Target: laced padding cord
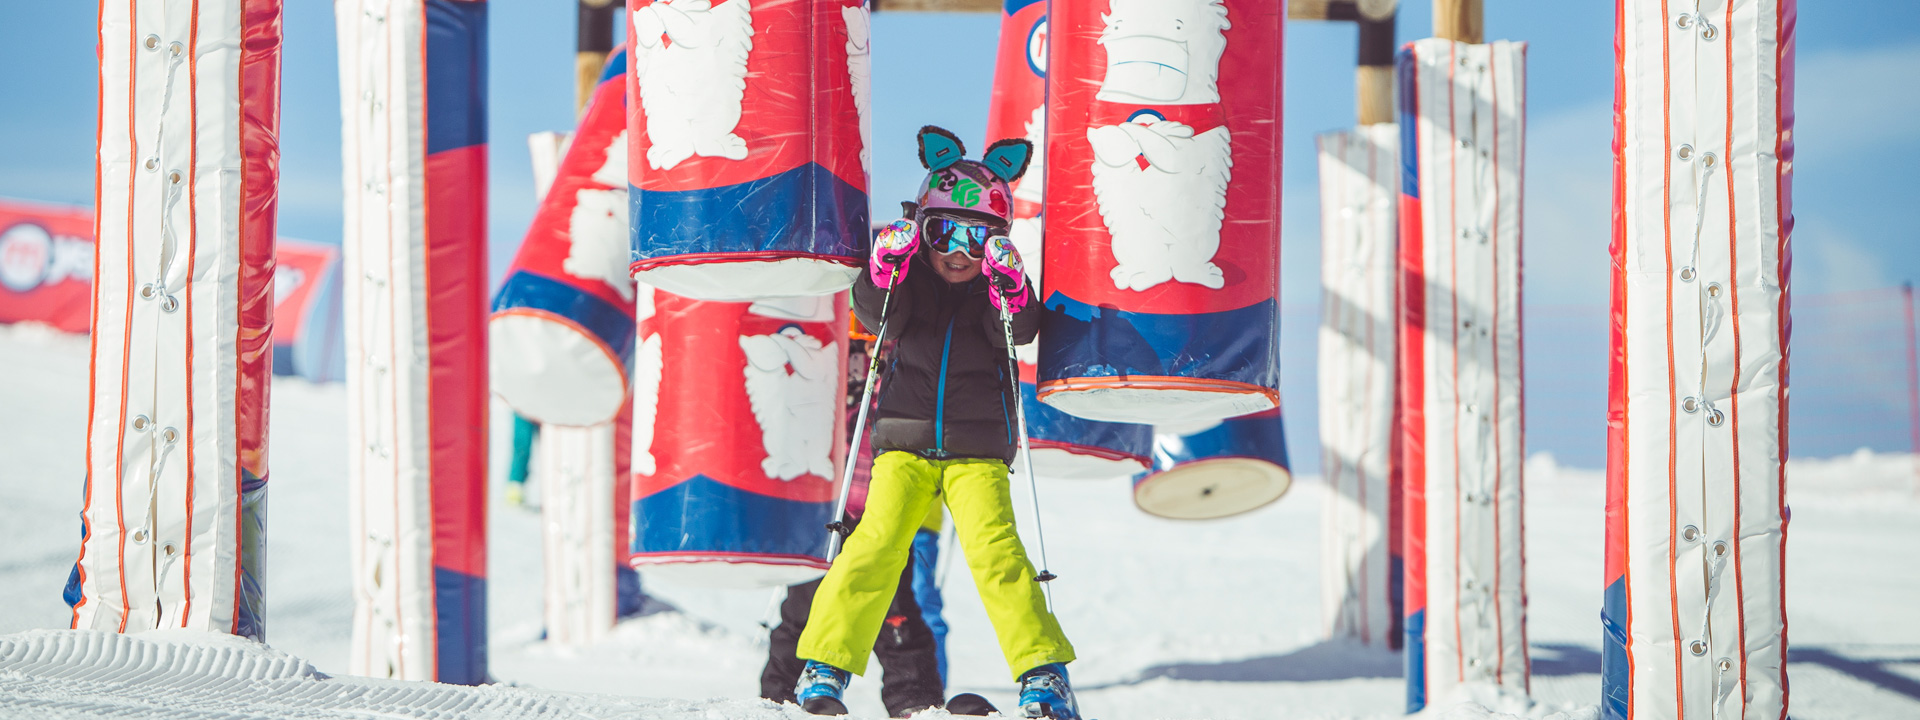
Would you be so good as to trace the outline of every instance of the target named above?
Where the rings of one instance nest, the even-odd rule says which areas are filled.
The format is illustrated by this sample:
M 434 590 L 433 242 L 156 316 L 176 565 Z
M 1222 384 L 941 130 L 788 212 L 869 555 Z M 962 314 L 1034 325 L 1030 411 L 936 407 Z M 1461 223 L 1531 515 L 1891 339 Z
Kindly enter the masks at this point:
M 170 547 L 170 543 L 162 543 L 155 531 L 158 525 L 159 497 L 159 481 L 167 460 L 178 441 L 177 431 L 170 427 L 156 433 L 163 442 L 159 454 L 150 470 L 147 486 L 148 498 L 146 535 L 150 546 L 158 545 Z M 165 577 L 178 556 L 178 552 L 163 552 L 164 559 L 149 555 L 159 564 L 154 573 L 155 613 L 153 626 L 159 629 L 164 615 L 162 591 Z
M 1695 195 L 1695 219 L 1688 256 L 1688 264 L 1681 272 L 1682 281 L 1695 284 L 1698 302 L 1699 342 L 1700 361 L 1698 377 L 1699 397 L 1696 408 L 1682 408 L 1689 412 L 1704 411 L 1708 427 L 1718 427 L 1725 423 L 1725 416 L 1712 398 L 1708 397 L 1708 347 L 1721 325 L 1724 309 L 1721 303 L 1722 290 L 1717 283 L 1710 283 L 1700 276 L 1699 266 L 1709 184 L 1721 159 L 1712 151 L 1701 152 L 1690 145 L 1683 145 L 1678 151 L 1681 161 L 1692 161 L 1699 178 Z M 1697 643 L 1704 644 L 1698 654 L 1703 655 L 1713 647 L 1713 610 L 1721 588 L 1720 581 L 1731 552 L 1727 540 L 1716 540 L 1707 549 L 1705 564 L 1706 595 Z M 1732 664 L 1726 657 L 1714 660 L 1714 698 L 1711 717 L 1720 718 L 1724 705 L 1734 686 L 1727 683 Z M 1699 0 L 1695 0 L 1693 15 L 1680 17 L 1676 22 L 1680 30 L 1691 30 L 1691 26 L 1698 25 L 1698 38 L 1710 41 L 1717 37 L 1718 30 L 1701 10 Z M 1707 472 L 1707 456 L 1702 454 L 1703 478 Z M 1708 430 L 1702 428 L 1703 439 Z
M 172 294 L 170 278 L 174 257 L 180 247 L 172 220 L 173 212 L 183 194 L 185 183 L 180 170 L 170 168 L 166 173 L 159 221 L 162 241 L 158 261 L 158 272 L 154 281 L 143 288 L 139 294 L 147 301 L 159 297 L 163 312 L 171 313 L 179 309 L 179 300 Z M 157 425 L 150 424 L 147 431 L 161 441 L 161 447 L 149 470 L 147 482 L 146 534 L 150 548 L 171 548 L 172 544 L 158 537 L 160 481 L 167 460 L 178 441 L 178 431 L 173 427 L 157 430 Z M 185 63 L 185 49 L 178 41 L 168 45 L 169 58 L 153 140 L 154 153 L 147 159 L 151 168 L 157 169 L 167 164 L 162 157 L 166 146 L 166 120 L 171 107 L 178 69 Z M 164 614 L 164 580 L 179 555 L 178 550 L 149 554 L 153 567 L 154 616 L 153 627 L 160 627 Z M 163 368 L 160 353 L 156 352 L 153 357 L 155 386 L 150 396 L 157 406 Z
M 377 652 L 384 664 L 365 669 L 373 677 L 402 678 L 406 640 L 400 626 L 400 565 L 398 488 L 392 488 L 396 503 L 387 510 L 396 518 L 391 534 L 368 526 L 363 541 L 370 549 L 362 554 L 368 559 L 363 569 L 362 600 L 370 612 L 372 626 L 368 628 L 368 648 Z M 395 353 L 390 341 L 383 349 L 376 344 L 383 334 L 376 331 L 384 325 L 391 332 L 392 297 L 387 276 L 371 269 L 361 271 L 365 286 L 360 292 L 360 328 L 369 345 L 363 363 L 369 373 L 362 401 L 363 453 L 382 460 L 391 459 L 394 449 L 385 441 L 399 431 L 396 419 L 385 408 L 393 408 L 390 364 L 381 358 L 391 359 Z M 386 211 L 387 188 L 379 175 L 389 164 L 392 147 L 383 147 L 384 154 L 369 161 L 367 148 L 370 138 L 379 137 L 383 118 L 381 98 L 387 93 L 381 62 L 364 59 L 381 57 L 392 41 L 385 26 L 385 14 L 365 9 L 359 37 L 374 40 L 361 46 L 362 124 L 357 158 L 363 169 L 361 213 Z M 386 241 L 380 254 L 367 252 L 364 241 L 357 255 L 375 269 L 382 260 L 389 271 L 392 266 L 392 221 L 383 224 Z M 362 517 L 377 516 L 367 512 L 372 500 L 363 475 Z M 379 198 L 375 203 L 366 202 L 367 193 Z M 390 477 L 389 483 L 398 484 L 398 477 Z
M 1486 188 L 1492 183 L 1496 171 L 1487 149 L 1481 148 L 1482 90 L 1489 69 L 1485 61 L 1473 66 L 1464 57 L 1460 61 L 1463 68 L 1470 69 L 1469 133 L 1472 140 L 1459 141 L 1467 150 L 1470 181 L 1466 183 L 1470 221 L 1474 226 L 1453 239 L 1455 258 L 1462 254 L 1462 246 L 1473 247 L 1464 241 L 1474 240 L 1482 247 L 1489 247 L 1492 228 L 1499 218 L 1483 206 Z M 1484 658 L 1499 656 L 1504 650 L 1496 647 L 1489 652 L 1495 634 L 1495 594 L 1499 589 L 1485 580 L 1475 563 L 1464 562 L 1461 577 L 1456 579 L 1464 606 L 1470 610 L 1480 632 L 1473 633 L 1471 663 L 1481 678 L 1497 684 L 1500 663 L 1485 663 Z M 1483 437 L 1471 443 L 1473 465 L 1482 471 L 1471 474 L 1472 483 L 1455 502 L 1482 505 L 1490 510 L 1487 520 L 1497 526 L 1499 520 L 1490 476 L 1485 470 L 1491 461 L 1494 478 L 1500 473 L 1499 458 L 1489 456 L 1490 447 Z M 1468 335 L 1467 343 L 1479 347 L 1475 333 L 1497 343 L 1490 318 L 1475 317 L 1462 322 L 1456 318 Z M 1498 433 L 1488 422 L 1487 408 L 1469 405 L 1473 428 L 1487 427 Z M 1489 299 L 1498 304 L 1498 261 L 1489 250 L 1484 256 L 1490 260 L 1496 297 Z M 1482 388 L 1477 384 L 1470 392 L 1478 393 Z M 1496 396 L 1489 405 L 1499 403 Z M 1492 559 L 1497 568 L 1499 557 Z

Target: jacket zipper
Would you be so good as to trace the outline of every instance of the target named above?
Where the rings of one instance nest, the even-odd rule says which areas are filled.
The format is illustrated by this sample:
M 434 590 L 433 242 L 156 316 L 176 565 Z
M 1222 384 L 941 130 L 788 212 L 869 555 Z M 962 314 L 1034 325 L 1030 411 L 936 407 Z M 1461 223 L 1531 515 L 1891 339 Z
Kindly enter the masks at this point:
M 935 451 L 944 455 L 944 406 L 946 394 L 947 377 L 953 327 L 958 315 L 957 310 L 950 318 L 946 331 L 943 346 L 937 393 L 935 425 L 936 444 Z

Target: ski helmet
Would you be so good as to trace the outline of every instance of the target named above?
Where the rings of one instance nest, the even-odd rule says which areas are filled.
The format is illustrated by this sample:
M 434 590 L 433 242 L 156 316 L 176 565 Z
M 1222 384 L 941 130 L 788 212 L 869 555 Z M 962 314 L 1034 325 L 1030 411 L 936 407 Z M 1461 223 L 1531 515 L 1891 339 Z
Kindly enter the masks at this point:
M 1013 209 L 1010 183 L 1019 179 L 1027 169 L 1033 152 L 1033 144 L 1025 139 L 1006 139 L 993 143 L 980 161 L 966 159 L 964 144 L 948 130 L 932 126 L 921 128 L 918 138 L 920 159 L 929 172 L 917 199 L 920 212 L 991 221 L 1006 227 L 1011 222 Z

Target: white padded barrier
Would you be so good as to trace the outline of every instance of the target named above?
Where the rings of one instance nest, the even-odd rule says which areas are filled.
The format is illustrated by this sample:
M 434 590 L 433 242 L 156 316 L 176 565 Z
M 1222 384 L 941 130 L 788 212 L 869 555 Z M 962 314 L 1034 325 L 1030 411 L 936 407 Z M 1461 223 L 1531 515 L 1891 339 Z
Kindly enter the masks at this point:
M 540 489 L 544 567 L 544 615 L 548 641 L 562 644 L 587 645 L 603 639 L 612 630 L 616 616 L 615 553 L 624 544 L 616 539 L 615 516 L 626 508 L 616 508 L 615 486 L 629 481 L 616 467 L 615 422 L 588 427 L 543 426 L 536 454 Z
M 1795 1 L 1791 0 L 1705 0 L 1676 3 L 1628 0 L 1620 3 L 1617 60 L 1607 531 L 1602 717 L 1610 718 L 1779 718 L 1787 716 L 1785 561 L 1789 308 Z
M 1401 218 L 1401 404 L 1408 570 L 1406 587 L 1409 710 L 1455 698 L 1466 686 L 1493 687 L 1496 692 L 1524 695 L 1529 687 L 1522 510 L 1524 445 L 1521 364 L 1521 229 L 1524 140 L 1525 44 L 1501 41 L 1479 46 L 1430 38 L 1411 43 L 1400 55 L 1403 196 Z
M 1395 412 L 1399 169 L 1397 125 L 1375 124 L 1318 136 L 1321 211 L 1322 307 L 1318 371 L 1322 469 L 1328 488 L 1322 519 L 1322 611 L 1327 635 L 1378 647 L 1400 647 L 1401 609 L 1399 593 L 1392 593 L 1401 564 L 1398 547 L 1399 490 L 1398 464 L 1392 455 Z
M 485 310 L 486 209 L 485 74 L 486 3 L 467 0 L 338 0 L 336 7 L 342 101 L 345 202 L 344 263 L 346 322 L 351 553 L 355 602 L 349 672 L 377 677 L 473 684 L 487 682 L 485 489 L 487 405 Z
M 74 607 L 73 628 L 127 632 L 181 628 L 263 637 L 260 578 L 263 570 L 268 391 L 270 372 L 279 113 L 280 7 L 278 0 L 137 0 L 101 5 L 95 279 L 83 545 L 68 598 Z

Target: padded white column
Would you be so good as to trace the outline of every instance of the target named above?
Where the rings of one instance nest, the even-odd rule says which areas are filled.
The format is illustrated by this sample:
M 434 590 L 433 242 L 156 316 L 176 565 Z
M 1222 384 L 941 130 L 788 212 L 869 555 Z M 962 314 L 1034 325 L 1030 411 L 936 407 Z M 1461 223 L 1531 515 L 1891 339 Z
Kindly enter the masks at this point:
M 548 425 L 540 429 L 537 476 L 541 491 L 542 538 L 544 561 L 544 615 L 548 641 L 582 646 L 600 641 L 612 630 L 616 615 L 615 569 L 621 564 L 616 561 L 615 508 L 616 482 L 628 482 L 626 477 L 616 477 L 615 428 L 612 422 L 583 428 Z
M 1614 214 L 1605 619 L 1602 713 L 1607 718 L 1778 718 L 1787 716 L 1785 561 L 1790 239 L 1795 1 L 1791 0 L 1701 0 L 1695 4 L 1626 0 L 1620 6 L 1617 47 Z
M 99 24 L 98 196 L 84 528 L 73 627 L 126 632 L 183 628 L 263 637 L 260 585 L 264 548 L 267 408 L 271 355 L 273 253 L 278 171 L 280 4 L 277 0 L 130 0 L 101 5 Z
M 1526 694 L 1529 682 L 1522 513 L 1524 452 L 1521 356 L 1521 231 L 1524 140 L 1525 44 L 1501 41 L 1480 46 L 1428 38 L 1411 44 L 1401 55 L 1403 158 L 1413 160 L 1402 172 L 1413 173 L 1401 216 L 1403 476 L 1409 492 L 1408 512 L 1425 520 L 1407 553 L 1424 553 L 1424 576 L 1406 586 L 1409 594 L 1424 592 L 1423 600 L 1409 597 L 1409 634 L 1421 629 L 1424 635 L 1409 645 L 1409 683 L 1425 682 L 1424 692 L 1408 699 L 1445 704 L 1467 685 L 1496 686 L 1503 692 Z
M 1400 598 L 1394 589 L 1400 561 L 1390 539 L 1397 539 L 1399 477 L 1392 454 L 1395 412 L 1397 239 L 1399 186 L 1398 126 L 1378 123 L 1318 136 L 1321 210 L 1322 322 L 1319 337 L 1319 400 L 1322 471 L 1328 486 L 1322 520 L 1322 611 L 1327 635 L 1380 647 L 1400 647 Z

